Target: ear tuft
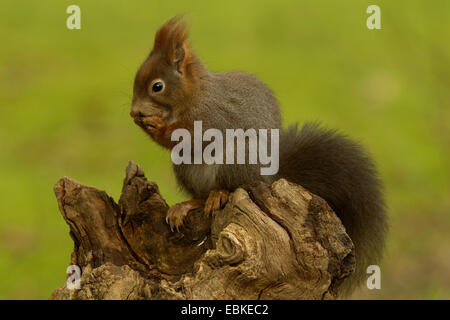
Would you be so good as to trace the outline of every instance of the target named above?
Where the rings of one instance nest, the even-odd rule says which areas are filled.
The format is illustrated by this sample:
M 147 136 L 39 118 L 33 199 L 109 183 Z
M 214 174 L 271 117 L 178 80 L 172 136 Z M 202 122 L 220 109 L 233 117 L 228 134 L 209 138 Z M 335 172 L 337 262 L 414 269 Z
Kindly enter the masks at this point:
M 187 59 L 189 56 L 188 47 L 186 42 L 188 37 L 187 26 L 181 15 L 177 15 L 164 23 L 157 32 L 155 36 L 154 51 L 161 51 L 165 53 L 169 63 L 174 65 L 180 72 Z

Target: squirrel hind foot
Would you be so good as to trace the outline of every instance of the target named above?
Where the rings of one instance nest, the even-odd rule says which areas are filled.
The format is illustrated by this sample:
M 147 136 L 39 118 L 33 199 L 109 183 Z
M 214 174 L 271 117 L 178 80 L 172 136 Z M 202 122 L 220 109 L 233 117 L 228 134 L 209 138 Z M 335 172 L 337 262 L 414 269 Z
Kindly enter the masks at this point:
M 215 189 L 210 191 L 209 195 L 205 203 L 204 212 L 208 215 L 212 214 L 214 211 L 222 209 L 228 201 L 229 196 L 230 192 L 227 190 L 223 189 L 215 190 Z
M 183 223 L 184 219 L 190 211 L 204 206 L 204 201 L 199 199 L 190 199 L 192 200 L 185 201 L 171 206 L 167 212 L 166 221 L 169 225 L 172 232 L 174 232 L 174 228 L 179 232 L 181 227 L 183 227 Z

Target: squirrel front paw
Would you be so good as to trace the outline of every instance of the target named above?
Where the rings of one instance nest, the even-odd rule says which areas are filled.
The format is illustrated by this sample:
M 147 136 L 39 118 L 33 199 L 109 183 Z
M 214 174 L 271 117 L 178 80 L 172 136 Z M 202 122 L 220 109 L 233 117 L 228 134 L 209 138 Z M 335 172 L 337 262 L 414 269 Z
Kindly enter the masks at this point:
M 136 118 L 134 119 L 135 123 L 143 129 L 154 141 L 158 143 L 162 146 L 169 149 L 173 147 L 177 143 L 172 141 L 171 140 L 171 135 L 174 130 L 178 128 L 178 123 L 173 123 L 169 125 L 164 121 L 160 114 L 155 115 Z
M 190 211 L 201 207 L 204 205 L 204 201 L 199 199 L 192 199 L 190 200 L 173 205 L 170 207 L 167 213 L 166 220 L 170 227 L 172 232 L 174 231 L 174 227 L 178 232 L 183 225 L 183 221 L 189 212 Z
M 139 121 L 138 125 L 139 125 L 149 134 L 153 137 L 155 137 L 159 135 L 164 131 L 167 126 L 164 120 L 158 115 L 152 115 L 154 116 L 150 116 L 139 118 L 138 121 Z
M 228 201 L 229 194 L 230 192 L 229 191 L 224 189 L 219 189 L 221 190 L 214 190 L 210 191 L 209 195 L 205 203 L 204 212 L 209 215 L 210 214 L 214 211 L 218 210 L 223 208 Z

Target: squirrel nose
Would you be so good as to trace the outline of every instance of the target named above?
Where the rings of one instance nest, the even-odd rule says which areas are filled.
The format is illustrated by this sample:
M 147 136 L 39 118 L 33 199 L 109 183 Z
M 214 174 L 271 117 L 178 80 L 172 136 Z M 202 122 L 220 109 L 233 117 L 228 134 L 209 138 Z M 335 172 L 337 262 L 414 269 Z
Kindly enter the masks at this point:
M 142 113 L 139 111 L 135 109 L 132 109 L 130 112 L 130 116 L 134 118 L 142 117 Z
M 145 111 L 142 104 L 134 102 L 131 107 L 130 116 L 134 118 L 138 118 L 146 116 Z

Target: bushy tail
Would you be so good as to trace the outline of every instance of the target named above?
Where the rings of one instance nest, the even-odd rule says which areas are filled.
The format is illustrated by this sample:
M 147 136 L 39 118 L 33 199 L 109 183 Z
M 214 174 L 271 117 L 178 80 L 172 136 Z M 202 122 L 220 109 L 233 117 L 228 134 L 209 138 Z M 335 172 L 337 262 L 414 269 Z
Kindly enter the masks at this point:
M 317 195 L 325 199 L 342 221 L 355 246 L 356 262 L 356 268 L 355 273 L 342 283 L 340 297 L 347 296 L 366 276 L 366 269 L 368 265 L 377 264 L 381 258 L 387 230 L 387 224 L 381 183 L 374 165 L 361 146 L 335 131 L 321 128 L 318 124 L 307 124 L 299 131 L 296 125 L 282 132 L 280 138 L 280 168 L 276 179 L 283 178 L 300 185 Z

